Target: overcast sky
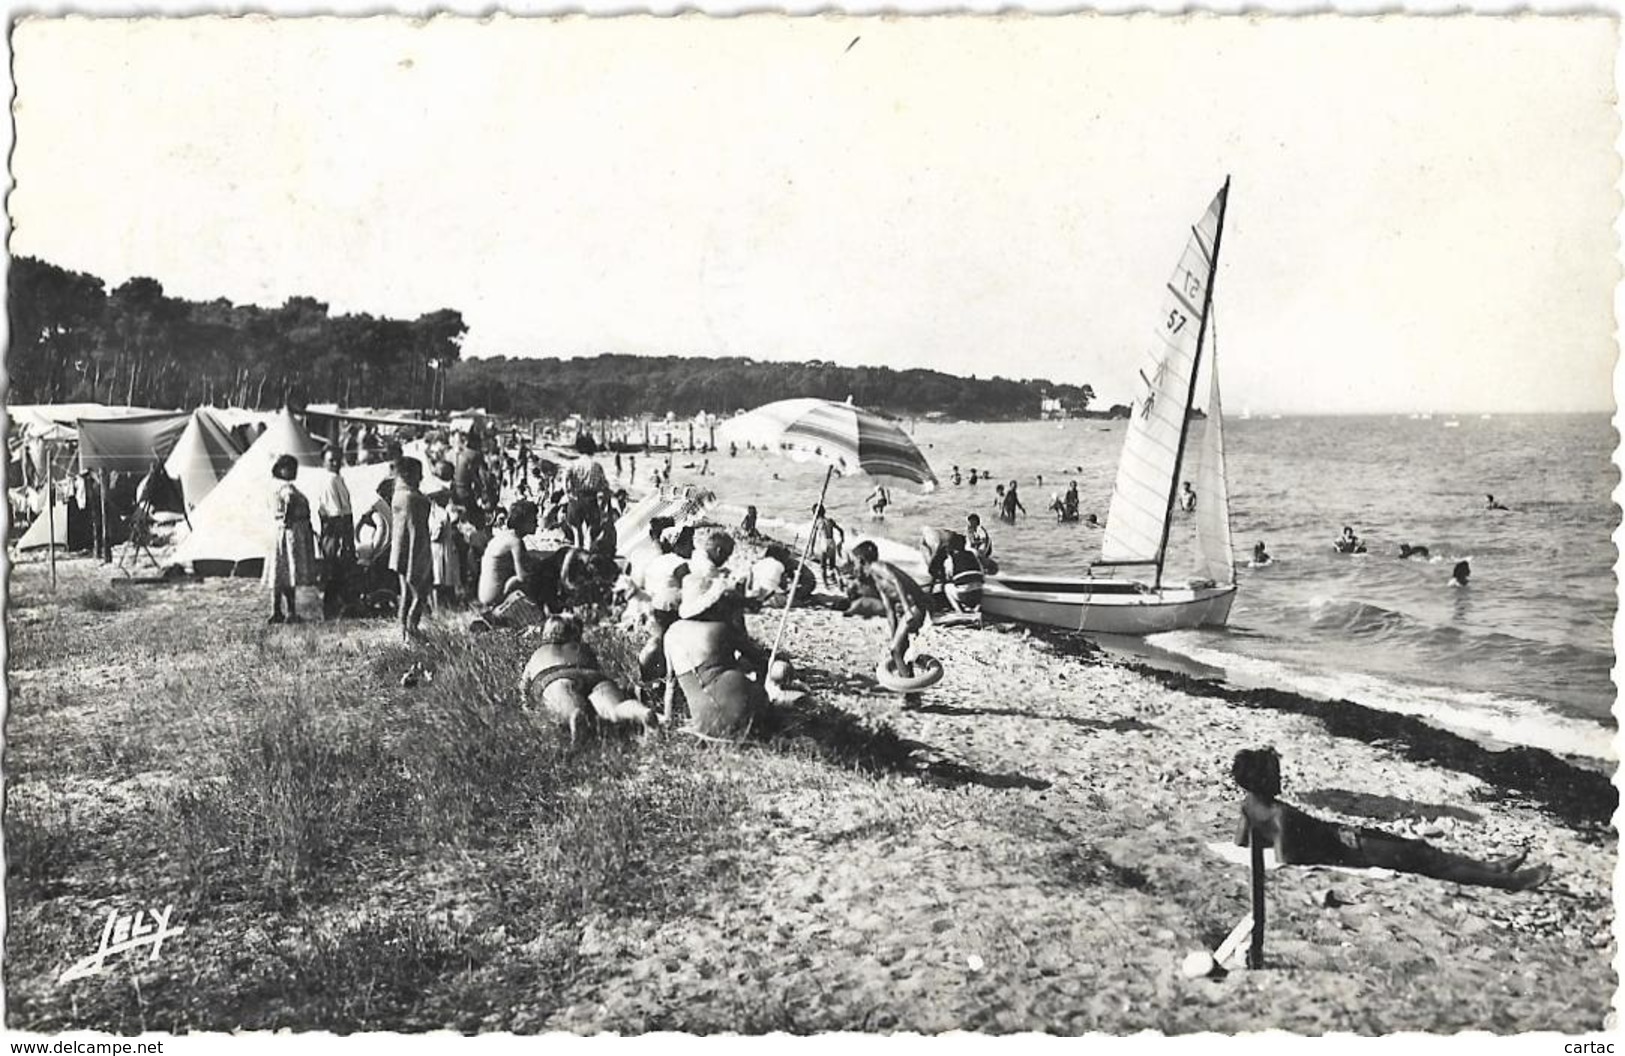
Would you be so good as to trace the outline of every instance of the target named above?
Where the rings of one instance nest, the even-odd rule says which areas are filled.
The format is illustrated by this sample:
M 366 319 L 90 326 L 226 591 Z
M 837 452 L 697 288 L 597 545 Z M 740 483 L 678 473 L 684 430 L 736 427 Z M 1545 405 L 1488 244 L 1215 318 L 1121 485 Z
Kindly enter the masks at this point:
M 178 296 L 272 303 L 306 293 L 343 310 L 406 316 L 455 306 L 469 323 L 465 354 L 702 353 L 892 365 L 1092 383 L 1105 401 L 1126 401 L 1164 287 L 1191 226 L 1228 173 L 1234 181 L 1216 291 L 1227 408 L 1268 412 L 1596 410 L 1612 407 L 1615 180 L 1614 24 L 1604 19 L 775 19 L 724 20 L 342 21 L 331 20 L 29 21 L 13 37 L 17 87 L 12 250 L 117 281 L 149 274 Z

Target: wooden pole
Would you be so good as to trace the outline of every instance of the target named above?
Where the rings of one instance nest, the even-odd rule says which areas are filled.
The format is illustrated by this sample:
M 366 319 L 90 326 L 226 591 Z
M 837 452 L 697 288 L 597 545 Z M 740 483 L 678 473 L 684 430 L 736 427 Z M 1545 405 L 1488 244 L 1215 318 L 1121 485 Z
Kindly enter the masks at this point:
M 97 542 L 98 550 L 96 557 L 99 563 L 105 553 L 109 562 L 111 561 L 110 546 L 108 539 L 107 508 L 107 475 L 105 469 L 98 469 L 97 476 L 99 487 L 99 500 L 101 512 Z
M 766 675 L 770 676 L 784 634 L 806 562 L 810 558 L 814 537 L 813 532 L 817 522 L 816 512 L 810 526 L 808 536 L 804 544 L 786 600 L 781 621 L 772 646 Z M 817 506 L 823 507 L 828 487 L 833 475 L 834 466 L 827 468 L 826 477 L 821 490 Z
M 47 483 L 47 505 L 46 514 L 48 521 L 48 531 L 49 539 L 48 548 L 51 588 L 54 593 L 57 586 L 56 553 L 55 555 L 56 539 L 54 531 L 54 473 L 52 469 L 51 447 L 48 441 L 42 445 L 46 455 Z
M 1253 827 L 1249 836 L 1251 859 L 1252 928 L 1246 966 L 1251 969 L 1261 969 L 1264 963 L 1265 887 L 1264 842 L 1258 829 Z

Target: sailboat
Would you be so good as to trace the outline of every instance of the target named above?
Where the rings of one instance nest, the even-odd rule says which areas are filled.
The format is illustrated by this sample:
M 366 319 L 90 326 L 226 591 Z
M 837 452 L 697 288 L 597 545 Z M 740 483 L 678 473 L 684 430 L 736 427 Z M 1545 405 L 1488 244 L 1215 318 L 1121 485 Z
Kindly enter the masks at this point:
M 1229 190 L 1228 178 L 1190 235 L 1162 301 L 1148 355 L 1139 375 L 1144 390 L 1134 403 L 1107 518 L 1100 559 L 1090 564 L 1086 575 L 1070 577 L 1003 575 L 987 577 L 981 609 L 989 616 L 1094 633 L 1145 635 L 1227 622 L 1236 591 L 1223 446 L 1223 422 L 1215 348 L 1210 350 L 1208 407 L 1198 450 L 1188 450 L 1203 351 L 1212 347 L 1213 291 Z M 1196 465 L 1196 575 L 1179 584 L 1165 576 L 1171 527 L 1189 454 Z

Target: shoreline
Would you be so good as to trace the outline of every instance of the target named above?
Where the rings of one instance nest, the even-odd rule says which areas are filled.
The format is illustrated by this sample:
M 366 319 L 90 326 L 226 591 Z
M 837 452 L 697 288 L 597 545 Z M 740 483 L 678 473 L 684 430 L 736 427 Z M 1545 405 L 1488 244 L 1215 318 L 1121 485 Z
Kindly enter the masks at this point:
M 1545 749 L 1464 735 L 1414 716 L 1378 708 L 1348 699 L 1323 699 L 1269 686 L 1240 686 L 1223 679 L 1224 671 L 1138 640 L 1086 635 L 1037 625 L 988 622 L 983 630 L 1002 626 L 1044 642 L 1057 656 L 1093 660 L 1103 653 L 1114 657 L 1122 666 L 1163 687 L 1196 697 L 1317 719 L 1330 734 L 1385 749 L 1413 762 L 1433 763 L 1482 780 L 1502 790 L 1507 797 L 1526 796 L 1574 831 L 1610 830 L 1619 799 L 1608 761 L 1566 756 Z M 704 519 L 707 524 L 734 532 L 733 526 Z M 763 532 L 762 540 L 785 541 Z M 742 550 L 753 544 L 738 538 Z

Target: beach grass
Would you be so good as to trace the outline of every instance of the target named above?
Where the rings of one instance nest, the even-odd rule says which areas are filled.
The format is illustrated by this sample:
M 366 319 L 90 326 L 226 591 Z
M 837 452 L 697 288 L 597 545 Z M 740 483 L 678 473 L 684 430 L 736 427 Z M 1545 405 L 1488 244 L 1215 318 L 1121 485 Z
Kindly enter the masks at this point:
M 1559 822 L 1526 790 L 1491 800 L 1478 776 L 1328 733 L 1315 716 L 1183 692 L 1110 662 L 1088 647 L 996 627 L 930 642 L 952 672 L 919 712 L 904 713 L 861 678 L 879 631 L 831 612 L 798 613 L 790 652 L 815 694 L 745 747 L 607 733 L 578 745 L 519 705 L 516 678 L 531 646 L 509 632 L 472 636 L 438 621 L 423 644 L 401 645 L 389 620 L 269 627 L 259 586 L 234 580 L 112 587 L 105 567 L 64 561 L 54 596 L 40 564 L 14 567 L 8 620 L 7 1025 L 28 1030 L 188 1031 L 233 1029 L 687 1031 L 1200 1030 L 1596 1029 L 1610 1001 L 1612 830 Z M 1235 799 L 1224 778 L 1229 751 L 1268 740 L 1286 748 L 1298 791 L 1356 820 L 1439 827 L 1437 839 L 1484 852 L 1522 844 L 1560 869 L 1551 889 L 1531 894 L 1473 891 L 1437 881 L 1284 870 L 1272 880 L 1271 972 L 1190 981 L 1177 968 L 1187 951 L 1214 946 L 1245 910 L 1245 876 L 1203 850 L 1229 834 Z M 184 932 L 166 941 L 159 958 L 121 954 L 101 974 L 61 984 L 61 971 L 93 951 L 108 913 L 169 907 Z M 590 638 L 611 672 L 629 672 L 637 644 L 599 626 Z M 1327 909 L 1319 892 L 1336 885 L 1343 908 Z

